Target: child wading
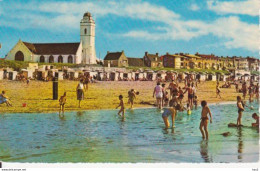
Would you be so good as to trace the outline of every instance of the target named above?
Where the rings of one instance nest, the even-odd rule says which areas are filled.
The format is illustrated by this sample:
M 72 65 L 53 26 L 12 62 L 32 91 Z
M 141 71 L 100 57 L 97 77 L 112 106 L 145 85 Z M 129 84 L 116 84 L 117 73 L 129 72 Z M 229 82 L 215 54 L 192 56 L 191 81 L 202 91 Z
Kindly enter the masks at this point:
M 59 116 L 62 111 L 63 116 L 64 114 L 65 109 L 66 97 L 66 92 L 64 92 L 64 95 L 60 97 L 59 102 L 60 105 Z
M 200 129 L 202 136 L 203 140 L 205 137 L 205 133 L 206 135 L 206 139 L 208 139 L 208 121 L 209 117 L 208 119 L 208 113 L 210 117 L 210 123 L 212 123 L 212 115 L 210 110 L 208 106 L 207 107 L 207 102 L 203 100 L 204 101 L 201 101 L 202 110 L 201 115 Z
M 169 104 L 170 106 L 170 108 L 165 108 L 163 113 L 162 116 L 165 126 L 165 129 L 168 129 L 170 126 L 170 124 L 168 118 L 170 115 L 172 119 L 172 128 L 176 127 L 175 126 L 175 124 L 176 110 L 173 106 L 173 100 L 170 100 Z
M 117 105 L 116 109 L 119 107 L 121 107 L 118 113 L 119 116 L 121 112 L 122 113 L 122 117 L 124 117 L 125 108 L 124 105 L 123 97 L 121 94 L 119 97 L 120 102 L 118 106 Z

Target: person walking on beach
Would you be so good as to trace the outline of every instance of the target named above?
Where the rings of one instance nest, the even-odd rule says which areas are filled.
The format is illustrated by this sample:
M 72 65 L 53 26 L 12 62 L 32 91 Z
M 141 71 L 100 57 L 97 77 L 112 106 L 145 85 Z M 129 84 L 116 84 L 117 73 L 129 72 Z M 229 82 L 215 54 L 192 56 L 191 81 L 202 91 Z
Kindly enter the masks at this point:
M 236 92 L 239 92 L 239 85 L 237 81 L 235 83 Z
M 162 109 L 162 105 L 163 91 L 162 93 L 163 90 L 160 84 L 160 82 L 158 82 L 156 87 L 154 88 L 153 97 L 156 96 L 157 106 L 159 109 Z
M 64 116 L 65 107 L 66 99 L 66 92 L 64 92 L 64 95 L 60 97 L 59 102 L 60 106 L 59 115 L 60 115 L 61 111 L 63 116 Z
M 238 114 L 237 123 L 237 127 L 242 126 L 241 120 L 244 109 L 245 104 L 243 102 L 241 97 L 239 96 L 237 96 L 237 102 Z
M 219 82 L 217 82 L 216 89 L 216 98 L 219 96 L 221 99 L 220 92 L 221 92 L 219 86 Z
M 119 95 L 119 98 L 120 102 L 118 106 L 117 105 L 116 109 L 119 107 L 121 107 L 118 113 L 119 116 L 122 112 L 122 115 L 120 116 L 124 117 L 125 109 L 124 105 L 123 96 L 121 95 Z
M 202 136 L 203 139 L 205 139 L 205 135 L 207 140 L 208 140 L 208 119 L 209 121 L 208 115 L 209 113 L 210 119 L 210 123 L 212 123 L 212 115 L 210 109 L 207 105 L 207 103 L 205 100 L 201 101 L 202 110 L 201 115 L 201 120 L 199 129 L 200 129 Z
M 88 90 L 88 86 L 90 82 L 90 78 L 89 75 L 87 75 L 84 80 L 83 84 L 84 86 L 84 90 L 87 91 Z
M 242 86 L 243 99 L 245 100 L 245 99 L 247 92 L 247 86 L 245 81 L 242 85 Z
M 79 100 L 79 106 L 78 106 L 80 109 L 81 105 L 81 100 L 85 99 L 84 98 L 84 90 L 83 92 L 84 87 L 83 83 L 83 79 L 81 79 L 76 89 L 77 93 L 77 100 Z
M 2 94 L 0 94 L 0 104 L 4 103 L 8 106 L 6 107 L 12 107 L 12 105 L 9 99 L 6 95 L 5 93 L 7 92 L 3 91 L 2 90 Z

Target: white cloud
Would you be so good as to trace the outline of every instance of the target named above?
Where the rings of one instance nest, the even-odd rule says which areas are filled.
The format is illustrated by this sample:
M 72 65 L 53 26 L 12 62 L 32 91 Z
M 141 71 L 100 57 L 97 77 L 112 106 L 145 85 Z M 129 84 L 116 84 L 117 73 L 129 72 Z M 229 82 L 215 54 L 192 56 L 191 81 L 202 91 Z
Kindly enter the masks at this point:
M 224 1 L 212 0 L 207 2 L 208 9 L 213 11 L 219 14 L 240 14 L 254 16 L 258 16 L 259 14 L 259 0 L 255 0 L 237 1 Z
M 190 4 L 192 5 L 188 8 L 193 11 L 198 11 L 200 9 L 198 5 L 196 4 Z
M 9 7 L 4 8 L 3 15 L 1 19 L 0 25 L 22 29 L 36 28 L 47 29 L 51 31 L 57 32 L 79 28 L 79 22 L 84 12 L 91 11 L 95 19 L 96 18 L 103 17 L 110 18 L 107 16 L 114 15 L 136 20 L 149 21 L 153 23 L 148 31 L 141 28 L 137 30 L 131 30 L 117 36 L 122 36 L 137 39 L 142 39 L 154 41 L 161 40 L 184 40 L 189 41 L 190 39 L 210 34 L 223 39 L 224 45 L 228 48 L 244 48 L 251 51 L 258 51 L 258 25 L 250 24 L 240 21 L 238 17 L 221 17 L 209 23 L 198 20 L 183 20 L 180 15 L 162 6 L 160 6 L 146 2 L 136 0 L 128 2 L 124 1 L 107 1 L 83 2 L 79 3 L 75 2 L 46 2 L 38 4 L 32 3 L 28 3 L 22 7 L 20 4 L 15 4 Z M 216 7 L 216 5 L 211 2 L 210 7 Z

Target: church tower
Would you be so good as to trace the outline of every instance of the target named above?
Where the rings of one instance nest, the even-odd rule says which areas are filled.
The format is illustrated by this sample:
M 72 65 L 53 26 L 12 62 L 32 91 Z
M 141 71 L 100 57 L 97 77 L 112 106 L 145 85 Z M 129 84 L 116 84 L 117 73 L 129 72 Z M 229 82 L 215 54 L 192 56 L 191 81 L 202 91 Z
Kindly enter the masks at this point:
M 80 23 L 80 37 L 82 44 L 82 63 L 85 64 L 96 64 L 96 60 L 95 43 L 95 23 L 91 15 L 92 14 L 88 12 L 84 14 L 83 18 Z

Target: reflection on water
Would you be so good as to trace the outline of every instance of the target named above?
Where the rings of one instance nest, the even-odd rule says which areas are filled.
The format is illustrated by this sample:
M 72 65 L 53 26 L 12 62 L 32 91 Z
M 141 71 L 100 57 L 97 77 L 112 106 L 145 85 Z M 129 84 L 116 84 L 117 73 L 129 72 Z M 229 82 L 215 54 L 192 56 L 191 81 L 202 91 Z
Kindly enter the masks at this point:
M 242 155 L 243 152 L 243 145 L 244 147 L 243 142 L 242 133 L 242 129 L 240 126 L 238 129 L 237 127 L 238 141 L 238 159 L 244 159 L 242 158 L 243 154 Z
M 199 129 L 201 108 L 195 109 L 189 117 L 184 111 L 177 114 L 175 124 L 176 128 L 165 129 L 160 110 L 154 109 L 144 109 L 126 110 L 125 116 L 121 117 L 117 115 L 117 110 L 85 111 L 73 112 L 65 113 L 64 117 L 53 114 L 10 114 L 0 115 L 0 160 L 11 162 L 45 162 L 49 163 L 56 162 L 177 162 L 249 162 L 257 162 L 259 159 L 259 151 L 254 149 L 259 149 L 259 135 L 256 129 L 252 129 L 248 127 L 236 128 L 228 128 L 227 124 L 231 122 L 236 122 L 237 110 L 235 105 L 222 105 L 214 106 L 210 106 L 213 116 L 213 123 L 208 126 L 210 140 L 201 142 L 201 135 Z M 251 125 L 252 119 L 246 117 L 257 111 L 257 104 L 251 104 L 255 106 L 253 111 L 246 110 L 243 120 L 243 125 Z M 230 136 L 225 137 L 221 135 L 224 132 L 230 132 Z
M 200 143 L 200 152 L 201 156 L 204 160 L 206 163 L 212 162 L 212 160 L 210 156 L 209 158 L 208 149 L 208 140 L 202 140 Z

